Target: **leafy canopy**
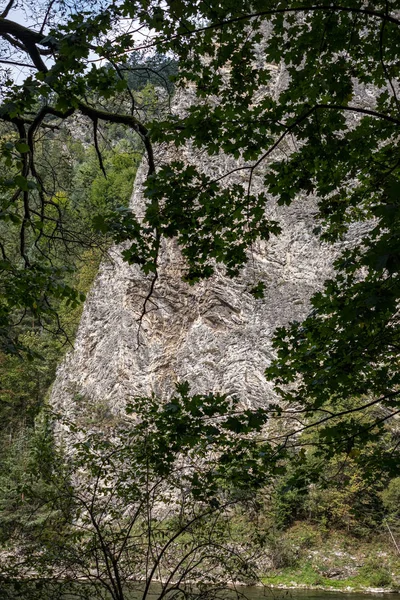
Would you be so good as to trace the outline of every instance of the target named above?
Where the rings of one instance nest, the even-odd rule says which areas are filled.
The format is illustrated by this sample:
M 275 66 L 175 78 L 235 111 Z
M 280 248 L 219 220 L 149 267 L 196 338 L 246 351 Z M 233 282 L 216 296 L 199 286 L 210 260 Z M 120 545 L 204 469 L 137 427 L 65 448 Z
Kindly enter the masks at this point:
M 247 260 L 247 252 L 255 240 L 278 234 L 281 226 L 264 215 L 271 196 L 281 204 L 317 200 L 316 232 L 326 243 L 341 240 L 349 230 L 357 232 L 354 244 L 344 251 L 335 264 L 336 274 L 312 300 L 313 310 L 305 321 L 277 331 L 275 342 L 278 358 L 267 371 L 283 397 L 311 411 L 320 410 L 326 402 L 359 398 L 355 413 L 367 404 L 382 403 L 388 419 L 398 412 L 399 284 L 399 104 L 400 2 L 396 0 L 322 2 L 261 0 L 189 2 L 185 0 L 84 2 L 40 3 L 34 15 L 27 3 L 28 24 L 20 25 L 13 12 L 18 3 L 9 2 L 0 17 L 0 36 L 8 54 L 2 63 L 23 62 L 30 71 L 23 82 L 10 83 L 3 93 L 0 117 L 12 133 L 2 145 L 2 156 L 8 172 L 1 180 L 2 220 L 14 230 L 19 251 L 12 261 L 6 247 L 2 248 L 3 290 L 1 313 L 3 331 L 8 332 L 12 310 L 47 313 L 52 299 L 62 295 L 76 301 L 75 291 L 62 283 L 61 274 L 52 268 L 47 255 L 36 251 L 46 220 L 62 223 L 62 214 L 56 214 L 35 163 L 37 138 L 46 128 L 63 127 L 78 115 L 91 124 L 94 143 L 97 149 L 99 128 L 105 123 L 118 124 L 139 134 L 149 166 L 144 219 L 127 212 L 112 213 L 100 226 L 133 243 L 124 256 L 156 278 L 161 238 L 176 237 L 187 263 L 185 278 L 192 283 L 212 274 L 216 262 L 222 263 L 233 277 Z M 147 122 L 120 69 L 135 64 L 135 52 L 150 50 L 179 62 L 178 87 L 194 84 L 193 101 L 185 116 L 168 115 L 154 123 Z M 196 166 L 177 161 L 155 169 L 153 143 L 164 141 L 180 146 L 189 143 L 216 156 L 222 151 L 241 161 L 238 170 L 247 178 L 245 183 L 205 176 Z M 253 192 L 252 181 L 256 174 L 264 180 L 262 193 Z

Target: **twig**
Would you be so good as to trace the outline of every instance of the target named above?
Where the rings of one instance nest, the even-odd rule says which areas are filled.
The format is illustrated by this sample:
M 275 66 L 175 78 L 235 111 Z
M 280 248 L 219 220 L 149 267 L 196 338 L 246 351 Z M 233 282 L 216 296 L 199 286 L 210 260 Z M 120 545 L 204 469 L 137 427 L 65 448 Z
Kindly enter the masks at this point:
M 400 548 L 397 543 L 394 537 L 389 525 L 386 518 L 385 520 L 384 518 L 384 522 L 387 528 L 392 539 L 393 543 L 397 550 L 400 555 Z

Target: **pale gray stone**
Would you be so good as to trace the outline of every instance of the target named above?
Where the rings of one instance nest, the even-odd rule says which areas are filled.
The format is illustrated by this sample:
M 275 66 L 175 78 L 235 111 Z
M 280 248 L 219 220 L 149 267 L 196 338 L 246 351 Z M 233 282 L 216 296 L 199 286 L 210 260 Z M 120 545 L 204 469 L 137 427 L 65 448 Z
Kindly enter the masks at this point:
M 150 281 L 137 267 L 129 265 L 121 259 L 121 247 L 116 246 L 110 249 L 110 260 L 104 261 L 86 302 L 73 351 L 69 353 L 60 367 L 52 390 L 51 403 L 69 414 L 79 413 L 82 396 L 95 405 L 106 404 L 112 412 L 120 412 L 131 397 L 155 394 L 164 400 L 172 393 L 176 382 L 187 380 L 193 393 L 223 392 L 239 398 L 243 406 L 261 406 L 274 399 L 271 386 L 265 379 L 264 372 L 273 357 L 271 341 L 275 328 L 305 317 L 310 308 L 309 299 L 331 273 L 333 259 L 339 248 L 321 243 L 313 233 L 315 202 L 312 198 L 301 197 L 289 207 L 279 207 L 272 198 L 267 208 L 268 215 L 281 222 L 283 233 L 267 242 L 258 242 L 249 254 L 249 263 L 238 278 L 230 280 L 218 266 L 213 277 L 194 286 L 182 282 L 184 263 L 175 242 L 170 240 L 163 243 L 160 259 L 159 277 L 139 333 L 138 328 L 144 300 L 149 291 Z M 159 163 L 176 158 L 196 164 L 208 174 L 219 176 L 238 166 L 238 162 L 221 154 L 211 158 L 187 146 L 179 151 L 164 147 L 158 147 L 156 154 Z M 141 188 L 148 166 L 144 160 L 137 174 L 132 205 L 139 215 L 143 208 Z M 265 299 L 255 300 L 249 290 L 258 280 L 266 283 Z M 182 113 L 190 100 L 190 92 L 176 100 L 176 110 Z M 262 190 L 262 169 L 253 177 L 253 192 Z M 240 171 L 226 181 L 241 181 L 246 172 Z M 283 75 L 277 72 L 279 81 Z

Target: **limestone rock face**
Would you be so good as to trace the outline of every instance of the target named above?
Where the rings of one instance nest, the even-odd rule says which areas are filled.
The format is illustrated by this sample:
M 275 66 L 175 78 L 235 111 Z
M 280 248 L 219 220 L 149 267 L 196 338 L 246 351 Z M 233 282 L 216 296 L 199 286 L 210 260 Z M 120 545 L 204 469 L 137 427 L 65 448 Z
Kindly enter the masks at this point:
M 281 223 L 283 234 L 267 242 L 257 243 L 249 255 L 249 262 L 239 277 L 233 280 L 225 276 L 219 267 L 213 277 L 194 286 L 182 282 L 183 264 L 179 250 L 173 240 L 164 243 L 160 259 L 159 277 L 139 330 L 139 318 L 143 309 L 143 302 L 149 291 L 150 281 L 137 267 L 128 265 L 121 259 L 121 246 L 110 249 L 110 260 L 104 262 L 86 302 L 74 349 L 60 366 L 52 393 L 52 404 L 70 414 L 79 410 L 79 401 L 83 396 L 91 403 L 104 405 L 112 412 L 120 412 L 129 398 L 154 394 L 165 400 L 172 392 L 177 381 L 188 380 L 193 393 L 223 392 L 239 398 L 245 406 L 260 406 L 273 399 L 271 388 L 264 378 L 264 371 L 273 356 L 271 340 L 276 327 L 301 319 L 308 313 L 310 296 L 319 288 L 330 273 L 333 258 L 337 250 L 331 246 L 322 245 L 312 233 L 314 204 L 310 199 L 300 198 L 289 207 L 279 207 L 271 200 L 267 213 Z M 194 161 L 208 173 L 220 175 L 238 164 L 223 155 L 211 159 L 186 148 L 179 151 L 179 159 Z M 144 162 L 138 171 L 131 205 L 139 211 L 142 203 L 141 187 L 148 167 Z M 256 300 L 248 291 L 260 280 L 266 283 L 265 299 Z M 159 162 L 178 157 L 169 148 L 159 148 L 157 153 Z M 253 182 L 254 193 L 262 186 L 262 173 L 256 173 Z

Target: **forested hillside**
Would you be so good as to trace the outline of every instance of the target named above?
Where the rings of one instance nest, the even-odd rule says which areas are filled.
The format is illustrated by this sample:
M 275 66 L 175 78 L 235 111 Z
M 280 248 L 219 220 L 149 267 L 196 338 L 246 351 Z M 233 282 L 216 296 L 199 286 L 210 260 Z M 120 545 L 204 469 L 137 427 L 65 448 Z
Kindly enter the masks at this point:
M 253 1 L 119 0 L 8 1 L 0 6 L 0 446 L 0 585 L 11 598 L 19 593 L 20 579 L 35 579 L 23 597 L 53 597 L 82 578 L 92 583 L 87 595 L 124 600 L 128 586 L 142 581 L 141 598 L 145 600 L 153 580 L 163 581 L 159 599 L 169 594 L 223 598 L 226 585 L 231 581 L 255 582 L 263 575 L 270 582 L 392 587 L 399 582 L 399 293 L 399 94 L 400 2 L 349 0 L 331 3 Z M 204 393 L 190 392 L 195 382 L 179 382 L 169 398 L 133 397 L 120 413 L 81 397 L 79 420 L 47 401 L 57 366 L 74 341 L 85 298 L 112 243 L 123 244 L 123 260 L 143 271 L 146 285 L 135 335 L 140 346 L 142 326 L 153 310 L 162 267 L 162 250 L 168 242 L 180 248 L 182 285 L 199 286 L 220 270 L 234 281 L 253 261 L 258 243 L 267 246 L 291 224 L 270 214 L 272 202 L 279 207 L 311 204 L 314 233 L 321 245 L 334 245 L 337 253 L 331 276 L 311 298 L 306 317 L 278 327 L 273 334 L 274 357 L 264 373 L 274 392 L 261 406 L 241 405 L 237 398 L 213 387 Z M 147 166 L 141 210 L 128 205 L 140 160 Z M 243 292 L 258 300 L 268 296 L 267 281 L 256 279 Z M 190 90 L 192 105 L 173 108 L 174 91 Z M 207 172 L 185 149 L 213 159 L 214 172 Z M 174 148 L 174 160 L 166 160 L 168 148 Z M 45 581 L 56 587 L 47 592 L 41 586 Z
M 73 344 L 82 309 L 82 303 L 97 272 L 100 260 L 105 258 L 109 242 L 93 233 L 86 235 L 90 231 L 93 213 L 101 214 L 112 206 L 126 206 L 130 196 L 136 169 L 141 157 L 140 147 L 136 149 L 128 139 L 119 139 L 117 128 L 111 134 L 116 140 L 103 150 L 104 164 L 109 174 L 106 180 L 101 170 L 94 150 L 85 138 L 85 127 L 76 123 L 75 131 L 82 134 L 82 140 L 67 135 L 62 145 L 50 137 L 43 146 L 44 162 L 49 178 L 54 177 L 55 192 L 51 202 L 63 212 L 66 230 L 85 232 L 86 239 L 84 243 L 78 241 L 73 251 L 55 241 L 52 250 L 52 267 L 64 271 L 63 282 L 77 291 L 76 302 L 60 298 L 56 306 L 57 315 L 56 322 L 43 322 L 32 315 L 30 319 L 24 319 L 15 325 L 21 350 L 17 353 L 8 352 L 6 347 L 1 354 L 1 401 L 0 408 L 2 453 L 1 458 L 1 506 L 2 536 L 6 539 L 18 519 L 18 512 L 15 504 L 22 492 L 17 492 L 28 475 L 35 441 L 35 424 L 46 404 L 49 389 L 54 379 L 56 367 Z M 8 221 L 2 225 L 5 245 L 12 246 L 10 225 Z M 3 138 L 9 138 L 10 134 L 4 133 Z M 56 237 L 49 229 L 49 234 Z

